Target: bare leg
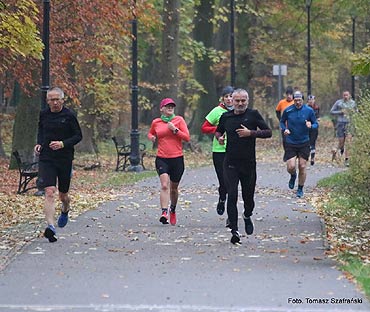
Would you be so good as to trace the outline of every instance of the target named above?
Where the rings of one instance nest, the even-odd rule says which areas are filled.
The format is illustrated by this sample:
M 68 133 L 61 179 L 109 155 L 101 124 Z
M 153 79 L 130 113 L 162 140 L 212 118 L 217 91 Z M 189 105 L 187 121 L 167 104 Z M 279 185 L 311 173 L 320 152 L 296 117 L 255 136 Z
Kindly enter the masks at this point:
M 160 191 L 160 202 L 161 208 L 168 208 L 169 200 L 170 196 L 170 192 L 169 185 L 170 184 L 169 175 L 166 173 L 160 175 L 161 190 Z
M 347 135 L 346 139 L 347 143 L 344 151 L 345 158 L 348 159 L 349 157 L 349 148 L 347 148 L 351 145 L 352 141 L 352 135 Z
M 170 181 L 170 198 L 171 206 L 174 206 L 174 208 L 177 204 L 178 198 L 178 188 L 179 182 L 174 182 Z
M 299 158 L 298 165 L 299 170 L 298 179 L 298 185 L 303 186 L 304 186 L 306 178 L 306 165 L 307 161 L 305 159 L 301 158 Z
M 62 204 L 62 212 L 68 212 L 70 208 L 70 199 L 68 195 L 68 193 L 63 193 L 59 192 L 59 199 L 61 200 Z
M 344 149 L 345 141 L 345 137 L 341 138 L 338 138 L 338 150 L 340 150 L 340 151 Z
M 45 188 L 45 193 L 44 212 L 46 221 L 48 225 L 54 225 L 55 205 L 55 197 L 57 189 L 55 186 L 50 186 Z
M 286 165 L 287 163 L 287 171 L 289 174 L 294 175 L 296 172 L 296 157 L 294 157 L 292 158 L 287 160 Z

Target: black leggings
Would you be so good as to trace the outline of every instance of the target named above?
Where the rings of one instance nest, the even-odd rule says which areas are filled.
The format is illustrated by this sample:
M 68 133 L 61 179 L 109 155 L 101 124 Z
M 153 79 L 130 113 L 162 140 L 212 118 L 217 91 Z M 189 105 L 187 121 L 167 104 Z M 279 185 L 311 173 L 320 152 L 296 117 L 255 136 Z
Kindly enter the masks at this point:
M 256 170 L 256 163 L 254 162 L 239 161 L 237 165 L 227 163 L 229 162 L 225 158 L 224 167 L 224 176 L 226 184 L 228 196 L 227 205 L 227 212 L 231 230 L 238 230 L 238 211 L 237 206 L 238 192 L 238 188 L 239 180 L 241 184 L 242 196 L 244 204 L 244 213 L 245 217 L 249 217 L 252 215 L 255 204 L 254 199 L 254 195 L 257 177 Z
M 219 184 L 218 190 L 219 194 L 219 199 L 223 201 L 227 200 L 226 199 L 227 192 L 224 180 L 223 168 L 223 164 L 225 156 L 225 152 L 213 152 L 213 153 L 212 157 L 214 166 L 218 180 Z
M 318 129 L 310 129 L 309 131 L 310 147 L 311 152 L 315 152 L 316 141 L 318 137 Z

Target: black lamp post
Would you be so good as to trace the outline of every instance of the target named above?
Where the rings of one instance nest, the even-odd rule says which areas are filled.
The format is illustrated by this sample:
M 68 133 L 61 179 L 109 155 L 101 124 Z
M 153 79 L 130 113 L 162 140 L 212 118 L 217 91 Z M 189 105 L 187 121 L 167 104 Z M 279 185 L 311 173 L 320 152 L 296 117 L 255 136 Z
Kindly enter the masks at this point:
M 234 0 L 230 0 L 230 58 L 231 66 L 230 70 L 231 80 L 231 86 L 235 87 L 235 75 L 236 77 L 235 68 L 235 45 L 234 26 L 234 19 L 235 21 L 234 14 Z
M 42 71 L 42 84 L 41 89 L 42 93 L 41 104 L 41 108 L 44 109 L 47 107 L 46 98 L 46 94 L 50 86 L 50 82 L 49 59 L 50 52 L 49 47 L 49 36 L 50 30 L 49 32 L 50 14 L 50 0 L 43 0 L 43 34 L 42 39 L 44 46 L 43 52 Z
M 310 35 L 311 37 L 310 30 L 310 12 L 312 0 L 306 0 L 307 18 L 307 95 L 310 95 L 311 93 L 311 40 Z
M 354 55 L 355 51 L 355 33 L 356 21 L 356 17 L 353 13 L 352 18 L 352 52 Z M 351 80 L 351 89 L 352 99 L 355 99 L 355 77 L 356 76 L 352 75 Z
M 132 80 L 131 84 L 132 94 L 131 108 L 132 112 L 131 117 L 131 131 L 130 135 L 131 143 L 130 166 L 128 170 L 138 172 L 143 170 L 142 166 L 138 163 L 140 163 L 139 152 L 139 137 L 140 135 L 138 129 L 138 79 L 137 58 L 138 54 L 137 47 L 137 29 L 136 6 L 136 0 L 134 0 L 132 10 L 133 8 L 132 33 Z

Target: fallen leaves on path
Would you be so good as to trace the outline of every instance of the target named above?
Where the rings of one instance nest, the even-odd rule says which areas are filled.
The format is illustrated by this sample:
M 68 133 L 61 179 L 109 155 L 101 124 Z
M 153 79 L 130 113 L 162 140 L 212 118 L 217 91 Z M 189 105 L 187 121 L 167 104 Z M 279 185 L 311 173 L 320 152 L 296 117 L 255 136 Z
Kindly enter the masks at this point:
M 34 238 L 41 235 L 44 228 L 43 197 L 33 196 L 34 189 L 23 195 L 15 194 L 18 184 L 18 170 L 8 170 L 8 159 L 0 159 L 0 270 L 5 267 L 10 257 L 25 244 Z M 115 157 L 109 157 L 101 161 L 99 167 L 89 171 L 83 170 L 86 159 L 77 157 L 71 192 L 72 202 L 71 219 L 75 218 L 84 212 L 98 207 L 101 203 L 115 199 L 122 194 L 123 184 L 112 184 L 110 179 L 127 173 L 113 173 Z M 328 216 L 327 223 L 328 240 L 334 243 L 332 252 L 347 250 L 360 255 L 370 262 L 365 256 L 359 241 L 345 240 L 340 236 L 340 226 L 347 224 L 336 216 Z M 275 138 L 274 140 L 258 140 L 257 147 L 257 157 L 259 162 L 281 163 L 283 151 L 279 140 Z M 211 165 L 211 151 L 205 151 L 201 154 L 187 154 L 185 158 L 187 166 Z M 317 162 L 330 163 L 330 145 L 325 139 L 320 142 L 319 138 Z M 256 193 L 262 196 L 274 196 L 278 201 L 280 197 L 289 198 L 291 192 L 283 192 L 279 189 L 267 188 L 261 188 L 257 186 Z M 161 241 L 153 242 L 159 245 L 166 245 L 180 243 L 184 244 L 192 243 L 201 248 L 213 246 L 213 242 L 192 242 L 192 236 L 187 237 L 178 237 L 175 242 L 170 243 Z M 125 193 L 128 197 L 129 201 L 115 208 L 117 212 L 124 210 L 129 206 L 139 208 L 142 204 L 134 201 L 135 194 L 125 188 Z M 330 200 L 326 194 L 315 193 L 310 200 L 315 207 Z M 292 209 L 302 213 L 312 213 L 313 211 L 306 209 L 304 201 L 298 201 Z M 276 236 L 259 237 L 262 241 L 272 241 L 279 244 L 285 241 L 286 237 Z M 192 191 L 199 194 L 199 202 L 205 202 L 203 195 L 207 192 L 214 192 L 214 187 L 210 189 L 196 189 Z M 286 254 L 288 250 L 275 248 L 264 252 L 271 253 Z M 126 234 L 134 241 L 141 239 L 140 234 L 132 232 Z M 133 251 L 122 248 L 108 250 L 112 253 L 121 252 L 128 254 Z M 307 236 L 300 238 L 303 245 L 317 238 Z M 229 237 L 220 234 L 213 239 L 229 242 Z M 191 206 L 191 201 L 180 198 L 181 205 L 185 207 Z M 149 169 L 153 171 L 154 155 L 146 165 Z M 361 233 L 364 242 L 369 239 L 370 233 Z M 200 208 L 203 214 L 209 213 L 209 207 Z M 147 207 L 152 208 L 158 206 L 149 200 Z M 203 254 L 207 250 L 200 249 L 196 254 Z M 156 241 L 155 237 L 145 233 L 151 240 Z M 192 257 L 184 257 L 189 259 L 181 259 L 187 262 Z M 249 255 L 249 257 L 261 257 L 258 255 Z M 199 224 L 202 220 L 194 220 Z M 274 165 L 271 170 L 277 170 Z M 269 204 L 261 202 L 260 205 Z

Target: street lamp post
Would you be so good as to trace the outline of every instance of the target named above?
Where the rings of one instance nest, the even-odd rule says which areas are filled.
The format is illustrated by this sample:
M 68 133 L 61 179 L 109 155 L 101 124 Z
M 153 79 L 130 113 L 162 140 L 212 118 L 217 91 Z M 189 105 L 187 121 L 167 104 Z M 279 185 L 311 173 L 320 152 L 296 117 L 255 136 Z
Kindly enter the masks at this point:
M 307 18 L 307 95 L 310 95 L 311 93 L 311 45 L 310 22 L 310 13 L 312 0 L 306 0 Z
M 50 14 L 50 0 L 43 0 L 43 34 L 42 39 L 44 46 L 43 52 L 42 71 L 42 84 L 41 89 L 42 93 L 41 104 L 41 108 L 44 109 L 47 107 L 46 98 L 46 94 L 50 86 L 50 82 L 49 59 L 50 52 L 49 47 L 49 36 L 50 30 L 49 32 Z
M 236 77 L 235 68 L 235 46 L 234 27 L 234 19 L 235 21 L 234 14 L 234 0 L 230 0 L 230 61 L 231 66 L 230 70 L 231 80 L 231 86 L 235 87 L 235 75 Z
M 131 84 L 132 96 L 131 107 L 132 111 L 131 118 L 131 131 L 130 135 L 131 143 L 130 166 L 128 170 L 138 172 L 143 170 L 142 166 L 138 163 L 140 163 L 139 154 L 139 137 L 140 135 L 138 129 L 138 78 L 137 59 L 138 55 L 137 46 L 137 29 L 136 6 L 136 0 L 134 0 L 133 5 L 132 12 L 133 10 L 132 31 L 132 80 Z

